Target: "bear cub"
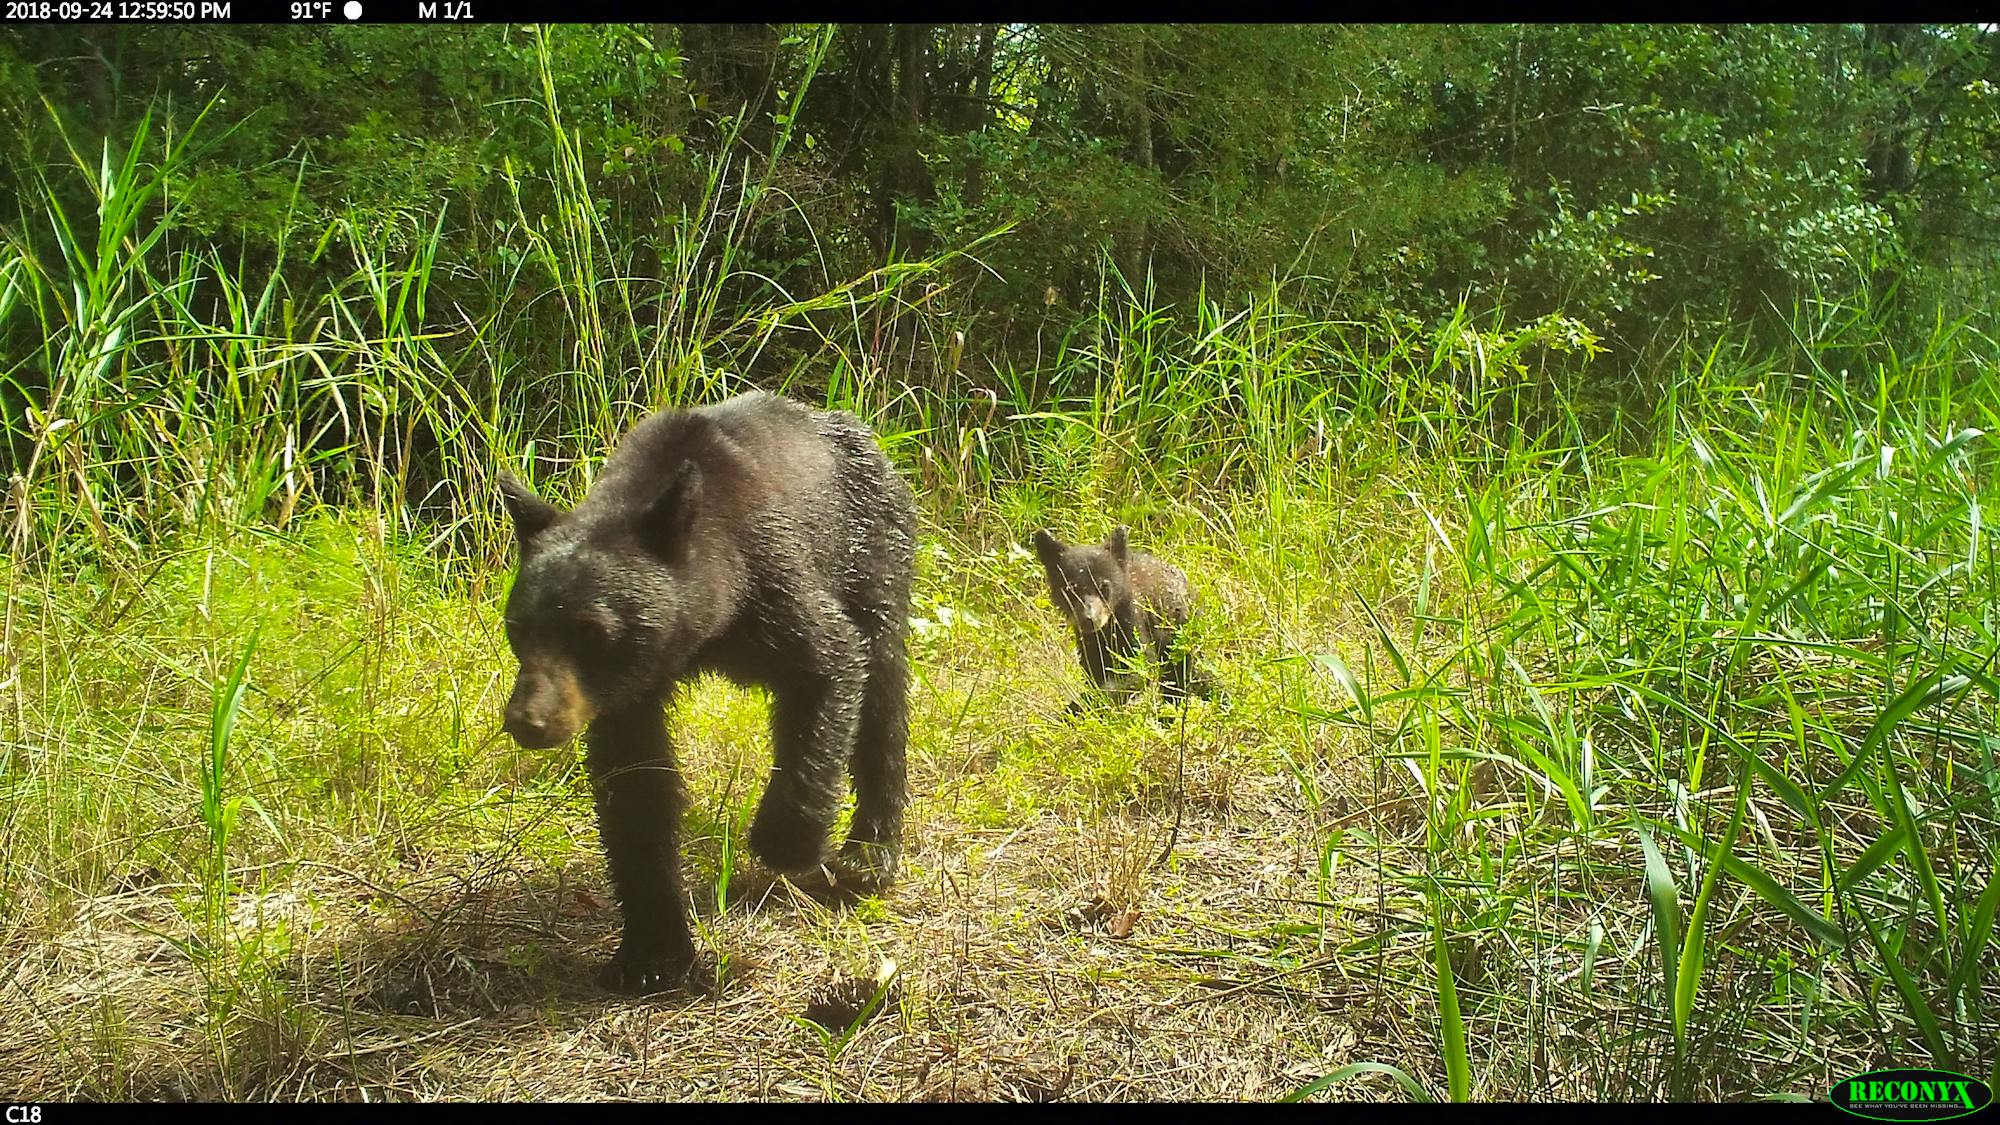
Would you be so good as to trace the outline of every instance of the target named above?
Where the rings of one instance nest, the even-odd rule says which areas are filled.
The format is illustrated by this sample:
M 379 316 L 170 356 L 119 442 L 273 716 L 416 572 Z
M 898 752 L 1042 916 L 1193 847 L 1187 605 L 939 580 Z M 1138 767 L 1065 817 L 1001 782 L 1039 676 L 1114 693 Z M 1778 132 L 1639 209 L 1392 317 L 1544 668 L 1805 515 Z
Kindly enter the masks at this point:
M 1212 693 L 1212 679 L 1196 665 L 1191 654 L 1175 646 L 1177 635 L 1191 617 L 1192 600 L 1188 579 L 1178 568 L 1154 556 L 1129 549 L 1127 528 L 1119 527 L 1101 545 L 1065 544 L 1045 529 L 1034 534 L 1034 546 L 1045 570 L 1052 602 L 1074 631 L 1079 658 L 1089 679 L 1116 702 L 1129 702 L 1140 692 L 1144 677 L 1135 669 L 1143 663 L 1158 669 L 1162 699 L 1173 703 L 1193 694 L 1207 699 Z
M 564 513 L 503 472 L 498 485 L 519 539 L 518 572 L 505 609 L 506 636 L 520 666 L 505 713 L 505 728 L 524 748 L 552 748 L 582 732 L 609 876 L 623 919 L 622 939 L 599 981 L 611 990 L 637 993 L 713 983 L 696 953 L 680 882 L 678 776 L 665 713 L 679 685 L 706 671 L 770 690 L 773 767 L 747 840 L 753 853 L 778 872 L 803 875 L 828 862 L 829 838 L 850 776 L 858 803 L 834 869 L 841 884 L 875 891 L 895 878 L 906 797 L 907 669 L 905 638 L 917 530 L 913 498 L 866 426 L 850 414 L 816 411 L 778 396 L 755 391 L 711 406 L 652 414 L 625 437 L 580 505 Z

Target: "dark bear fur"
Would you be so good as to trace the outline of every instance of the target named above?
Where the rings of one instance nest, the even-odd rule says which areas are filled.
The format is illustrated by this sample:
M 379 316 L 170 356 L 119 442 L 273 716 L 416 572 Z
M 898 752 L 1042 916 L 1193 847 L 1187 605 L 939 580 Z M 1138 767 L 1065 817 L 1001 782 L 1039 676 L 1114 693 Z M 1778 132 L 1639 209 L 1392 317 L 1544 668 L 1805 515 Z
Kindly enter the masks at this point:
M 774 766 L 748 838 L 753 853 L 787 875 L 814 871 L 828 859 L 828 837 L 844 796 L 843 768 L 850 772 L 858 803 L 838 864 L 842 882 L 870 891 L 887 885 L 896 873 L 906 792 L 906 624 L 913 573 L 916 517 L 911 493 L 860 420 L 755 391 L 712 406 L 653 414 L 627 435 L 577 509 L 565 514 L 502 472 L 499 485 L 520 541 L 519 571 L 506 607 L 506 632 L 521 667 L 506 711 L 505 728 L 524 748 L 554 748 L 583 730 L 610 879 L 623 915 L 623 940 L 600 980 L 613 990 L 641 993 L 705 981 L 685 912 L 676 839 L 680 810 L 676 768 L 664 712 L 678 685 L 706 671 L 770 690 Z
M 1045 569 L 1052 601 L 1074 631 L 1079 658 L 1090 681 L 1117 702 L 1128 702 L 1138 695 L 1144 678 L 1134 670 L 1143 663 L 1158 669 L 1162 698 L 1173 703 L 1191 694 L 1205 698 L 1212 694 L 1212 681 L 1195 663 L 1191 654 L 1176 647 L 1177 634 L 1191 617 L 1192 601 L 1188 580 L 1178 568 L 1151 555 L 1129 549 L 1127 529 L 1120 526 L 1100 545 L 1068 545 L 1046 530 L 1036 531 L 1033 543 Z

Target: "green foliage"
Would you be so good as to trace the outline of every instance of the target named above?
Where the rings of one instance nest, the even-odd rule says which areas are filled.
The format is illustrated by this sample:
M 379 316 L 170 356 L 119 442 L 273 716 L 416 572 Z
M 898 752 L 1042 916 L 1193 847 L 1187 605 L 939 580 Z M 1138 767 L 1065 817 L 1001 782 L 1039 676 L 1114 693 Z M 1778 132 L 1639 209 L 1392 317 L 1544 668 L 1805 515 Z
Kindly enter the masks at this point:
M 1986 229 L 2000 208 L 1990 170 L 2000 128 L 1992 31 L 1968 26 L 1265 26 L 976 24 L 972 25 L 613 25 L 402 30 L 340 26 L 307 38 L 276 28 L 13 28 L 0 35 L 0 122 L 12 149 L 0 185 L 28 204 L 45 178 L 72 212 L 82 198 L 53 171 L 65 150 L 56 126 L 128 139 L 151 108 L 165 145 L 213 103 L 212 144 L 169 174 L 182 253 L 210 240 L 259 265 L 290 252 L 295 290 L 338 283 L 355 247 L 406 255 L 434 236 L 444 274 L 430 327 L 505 326 L 481 361 L 536 371 L 568 370 L 567 322 L 545 295 L 562 270 L 533 249 L 544 223 L 566 213 L 592 215 L 594 251 L 620 277 L 671 279 L 724 197 L 745 189 L 714 296 L 723 321 L 754 310 L 772 289 L 799 299 L 899 258 L 919 259 L 1011 227 L 903 316 L 815 316 L 804 331 L 736 341 L 703 362 L 753 370 L 768 382 L 822 351 L 830 333 L 921 380 L 948 386 L 1038 358 L 1122 289 L 1168 307 L 1243 298 L 1282 278 L 1292 307 L 1319 316 L 1448 316 L 1457 303 L 1579 318 L 1641 365 L 1687 323 L 1754 325 L 1766 344 L 1793 300 L 1905 292 L 1880 310 L 1904 321 L 1994 264 Z M 33 204 L 0 222 L 30 246 L 45 239 Z M 602 356 L 613 367 L 642 367 L 655 346 L 641 337 Z M 643 321 L 675 311 L 672 294 L 635 295 L 631 311 Z M 305 259 L 337 227 L 336 252 Z
M 1978 85 L 1959 86 L 1979 65 L 1993 33 L 1966 27 L 1924 28 L 1912 33 L 1900 65 L 1887 68 L 1873 32 L 1854 26 L 1546 26 L 1488 29 L 1474 40 L 1480 60 L 1442 85 L 1432 150 L 1450 166 L 1503 165 L 1517 187 L 1516 206 L 1505 218 L 1497 283 L 1525 313 L 1548 307 L 1597 314 L 1644 341 L 1648 325 L 1681 311 L 1708 318 L 1758 316 L 1817 290 L 1846 295 L 1905 264 L 1913 249 L 1935 263 L 1969 248 L 1938 241 L 1946 215 L 1995 214 L 1992 177 L 1964 161 L 1964 141 L 1984 136 L 1990 170 L 1992 123 L 1980 120 Z M 1887 182 L 1869 166 L 1886 137 L 1915 150 L 1924 170 Z M 1938 115 L 1920 126 L 1910 113 L 1914 102 Z

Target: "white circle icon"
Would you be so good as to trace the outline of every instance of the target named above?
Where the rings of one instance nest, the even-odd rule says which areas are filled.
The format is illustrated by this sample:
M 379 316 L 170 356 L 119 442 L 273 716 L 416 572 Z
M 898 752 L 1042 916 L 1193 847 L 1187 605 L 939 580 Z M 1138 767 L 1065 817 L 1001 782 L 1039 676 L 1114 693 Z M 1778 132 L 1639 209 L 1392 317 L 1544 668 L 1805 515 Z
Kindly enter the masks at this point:
M 343 7 L 343 14 L 350 20 L 356 20 L 362 15 L 362 5 L 356 0 L 347 0 Z

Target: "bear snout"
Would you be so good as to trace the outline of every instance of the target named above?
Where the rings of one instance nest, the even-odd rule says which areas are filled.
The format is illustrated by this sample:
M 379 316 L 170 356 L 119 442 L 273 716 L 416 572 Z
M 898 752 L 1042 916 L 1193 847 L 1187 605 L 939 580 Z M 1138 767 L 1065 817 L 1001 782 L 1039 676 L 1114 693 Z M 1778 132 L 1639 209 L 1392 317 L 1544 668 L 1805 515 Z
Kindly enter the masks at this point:
M 503 728 L 525 749 L 541 749 L 550 748 L 565 740 L 559 737 L 551 737 L 551 731 L 545 719 L 510 707 Z
M 524 749 L 548 749 L 569 741 L 587 724 L 591 716 L 573 675 L 538 672 L 524 668 L 518 676 L 506 710 L 502 726 Z

